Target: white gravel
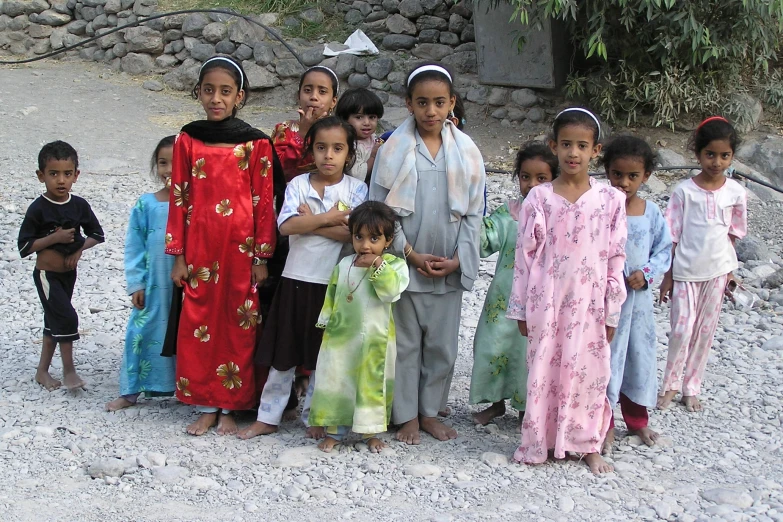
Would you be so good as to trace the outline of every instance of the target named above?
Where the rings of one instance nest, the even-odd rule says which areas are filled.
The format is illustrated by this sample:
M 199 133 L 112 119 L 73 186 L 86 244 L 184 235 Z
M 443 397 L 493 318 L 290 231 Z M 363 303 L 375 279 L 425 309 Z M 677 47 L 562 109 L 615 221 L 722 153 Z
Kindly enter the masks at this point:
M 518 439 L 516 411 L 485 428 L 473 427 L 467 402 L 473 334 L 494 261 L 485 261 L 474 292 L 465 296 L 459 358 L 451 394 L 452 422 L 461 436 L 444 444 L 425 436 L 420 447 L 393 443 L 380 455 L 371 455 L 362 444 L 328 456 L 318 451 L 297 422 L 285 423 L 278 434 L 247 441 L 210 434 L 196 439 L 182 429 L 194 416 L 193 409 L 172 399 L 140 401 L 140 406 L 116 413 L 104 413 L 103 404 L 116 396 L 125 325 L 131 305 L 124 292 L 123 245 L 127 216 L 138 195 L 152 188 L 147 173 L 149 156 L 156 141 L 198 115 L 198 106 L 184 97 L 146 91 L 136 82 L 78 62 L 52 63 L 0 70 L 0 224 L 0 470 L 0 520 L 32 520 L 281 520 L 560 520 L 783 521 L 781 406 L 783 402 L 783 297 L 778 289 L 754 289 L 764 300 L 750 312 L 724 308 L 703 391 L 705 412 L 690 415 L 680 406 L 652 414 L 650 426 L 664 435 L 658 445 L 649 449 L 636 437 L 620 437 L 612 459 L 617 472 L 596 478 L 578 461 L 529 467 L 508 463 Z M 33 171 L 39 146 L 54 139 L 70 141 L 82 155 L 82 174 L 73 191 L 90 201 L 106 232 L 107 242 L 82 257 L 74 302 L 80 315 L 82 336 L 75 349 L 78 371 L 90 383 L 86 392 L 43 391 L 32 379 L 39 355 L 42 315 L 31 277 L 33 260 L 19 260 L 15 239 L 26 207 L 42 191 Z M 742 268 L 748 278 L 757 266 L 781 267 L 781 204 L 751 202 L 751 230 L 769 242 L 773 257 Z M 249 109 L 246 119 L 266 130 L 287 114 L 283 109 Z M 511 184 L 494 175 L 490 180 L 490 206 L 495 206 L 511 193 Z M 667 309 L 657 310 L 659 363 L 662 369 L 666 353 Z

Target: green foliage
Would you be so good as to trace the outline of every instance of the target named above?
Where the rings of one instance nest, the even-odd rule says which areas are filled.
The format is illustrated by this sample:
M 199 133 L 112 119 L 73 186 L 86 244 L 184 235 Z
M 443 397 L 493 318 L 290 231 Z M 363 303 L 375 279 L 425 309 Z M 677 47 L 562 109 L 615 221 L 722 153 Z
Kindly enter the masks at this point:
M 515 18 L 526 24 L 537 25 L 547 18 L 559 18 L 565 22 L 575 47 L 588 59 L 587 69 L 571 74 L 566 90 L 568 96 L 591 99 L 606 120 L 616 121 L 623 117 L 629 122 L 649 113 L 655 125 L 670 125 L 684 113 L 707 113 L 723 109 L 730 94 L 748 86 L 749 78 L 769 78 L 761 92 L 783 105 L 783 87 L 771 79 L 778 74 L 770 70 L 777 57 L 783 31 L 783 0 L 689 0 L 508 0 L 516 8 Z

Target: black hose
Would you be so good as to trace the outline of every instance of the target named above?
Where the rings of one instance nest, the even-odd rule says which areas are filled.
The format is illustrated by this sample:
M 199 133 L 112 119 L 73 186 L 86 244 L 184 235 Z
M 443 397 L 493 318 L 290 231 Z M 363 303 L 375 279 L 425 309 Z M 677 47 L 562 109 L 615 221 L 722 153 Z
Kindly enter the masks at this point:
M 248 16 L 227 10 L 221 9 L 188 9 L 156 14 L 125 25 L 116 27 L 99 35 L 96 35 L 92 37 L 49 53 L 31 58 L 21 60 L 11 61 L 0 60 L 0 65 L 17 65 L 29 63 L 55 56 L 88 44 L 101 38 L 127 28 L 142 25 L 150 21 L 161 18 L 183 14 L 200 13 L 214 13 L 232 16 L 241 18 L 260 27 L 286 47 L 286 48 L 306 70 L 307 67 L 301 58 L 287 42 L 275 31 L 266 25 L 255 20 Z

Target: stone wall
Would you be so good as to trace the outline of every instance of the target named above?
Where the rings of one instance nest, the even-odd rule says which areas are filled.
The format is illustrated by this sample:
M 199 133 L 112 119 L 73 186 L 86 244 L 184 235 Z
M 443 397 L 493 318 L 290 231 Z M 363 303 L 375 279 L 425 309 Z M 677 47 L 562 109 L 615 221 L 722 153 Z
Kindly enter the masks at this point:
M 188 92 L 195 84 L 201 63 L 215 53 L 230 54 L 242 62 L 253 90 L 295 85 L 304 68 L 284 46 L 259 27 L 240 18 L 217 13 L 180 15 L 150 21 L 144 25 L 106 34 L 110 29 L 156 14 L 156 0 L 0 0 L 0 48 L 18 56 L 42 55 L 94 36 L 105 35 L 89 45 L 64 54 L 107 64 L 112 69 L 134 75 L 159 75 L 161 79 L 147 81 L 144 86 L 154 91 L 169 88 Z M 448 65 L 458 74 L 456 88 L 467 102 L 469 110 L 475 105 L 486 106 L 486 111 L 507 126 L 538 124 L 546 117 L 539 94 L 529 89 L 511 89 L 480 85 L 476 76 L 476 55 L 472 19 L 472 0 L 355 0 L 341 0 L 324 6 L 365 31 L 381 50 L 380 56 L 362 57 L 347 55 L 330 58 L 323 57 L 324 45 L 293 38 L 286 41 L 297 51 L 306 66 L 322 64 L 333 68 L 345 86 L 371 88 L 390 107 L 404 107 L 405 74 L 419 60 L 436 60 Z M 318 23 L 325 15 L 317 9 L 311 9 L 298 14 L 303 20 Z M 278 24 L 277 14 L 257 15 L 257 20 L 268 25 Z

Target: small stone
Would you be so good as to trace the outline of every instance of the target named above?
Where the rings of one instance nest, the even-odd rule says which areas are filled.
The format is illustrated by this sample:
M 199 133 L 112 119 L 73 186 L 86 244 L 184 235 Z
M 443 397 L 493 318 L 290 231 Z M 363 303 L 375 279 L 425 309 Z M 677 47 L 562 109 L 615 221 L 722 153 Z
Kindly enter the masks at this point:
M 542 121 L 545 116 L 545 112 L 541 109 L 537 107 L 533 107 L 528 111 L 527 115 L 527 119 L 534 123 L 538 123 Z
M 684 166 L 688 164 L 685 158 L 680 154 L 672 150 L 664 148 L 657 149 L 657 156 L 658 164 L 663 167 Z
M 36 23 L 49 26 L 59 26 L 67 24 L 71 21 L 71 15 L 59 13 L 53 10 L 47 10 L 37 15 L 36 19 Z
M 421 4 L 420 0 L 403 0 L 398 4 L 398 9 L 401 15 L 409 19 L 415 19 L 419 17 L 425 13 L 424 9 Z
M 722 488 L 713 488 L 702 492 L 701 497 L 706 500 L 721 505 L 731 505 L 743 509 L 747 509 L 753 505 L 753 498 L 747 493 L 743 491 L 737 491 L 732 489 Z
M 286 59 L 284 60 L 279 60 L 275 67 L 278 76 L 282 78 L 297 78 L 305 71 L 299 62 L 293 59 Z
M 283 494 L 288 497 L 294 499 L 298 499 L 302 496 L 303 492 L 300 488 L 295 485 L 291 484 L 283 490 Z
M 348 78 L 348 85 L 353 88 L 366 88 L 370 86 L 371 80 L 370 76 L 366 74 L 356 73 L 352 73 Z
M 201 13 L 193 13 L 188 15 L 182 23 L 181 29 L 184 35 L 194 37 L 198 37 L 202 35 L 203 31 L 211 22 L 207 16 Z
M 417 19 L 416 26 L 418 30 L 431 29 L 436 29 L 442 31 L 446 31 L 448 28 L 448 22 L 442 18 L 436 16 L 424 15 Z
M 407 475 L 420 478 L 427 477 L 432 477 L 436 478 L 440 477 L 442 472 L 440 468 L 437 466 L 429 464 L 419 464 L 415 465 L 409 465 L 404 468 L 404 474 Z
M 507 111 L 507 117 L 509 120 L 517 122 L 525 119 L 526 115 L 525 111 L 523 111 L 517 108 L 513 107 Z
M 366 74 L 371 78 L 378 80 L 382 80 L 392 71 L 394 64 L 393 59 L 386 57 L 381 57 L 367 64 L 366 69 Z
M 565 513 L 569 513 L 573 511 L 575 507 L 575 503 L 573 499 L 569 496 L 562 496 L 558 501 L 558 509 Z
M 243 43 L 238 46 L 234 54 L 235 58 L 240 61 L 244 61 L 249 59 L 253 57 L 253 48 Z
M 102 479 L 106 477 L 120 477 L 125 473 L 126 465 L 121 459 L 108 458 L 106 459 L 100 459 L 90 464 L 87 471 L 90 476 L 94 479 Z
M 439 39 L 440 43 L 451 46 L 456 46 L 460 44 L 460 39 L 458 35 L 450 32 L 441 32 Z
M 56 431 L 55 427 L 49 426 L 45 426 L 39 425 L 34 428 L 35 434 L 46 437 L 50 437 L 54 435 Z
M 506 118 L 508 113 L 507 109 L 503 108 L 499 108 L 492 112 L 491 116 L 496 119 L 502 119 Z
M 179 483 L 189 476 L 189 472 L 186 468 L 178 466 L 161 466 L 152 468 L 152 474 L 155 479 L 165 484 L 170 484 Z
M 453 33 L 461 33 L 465 29 L 468 24 L 468 21 L 457 13 L 454 13 L 450 15 L 448 23 L 448 30 Z
M 149 73 L 155 66 L 154 59 L 149 54 L 135 53 L 129 53 L 121 59 L 121 67 L 124 72 L 133 75 L 141 75 Z
M 667 503 L 663 501 L 658 501 L 653 504 L 652 507 L 659 518 L 666 520 L 672 515 L 672 510 L 671 506 Z
M 360 11 L 355 9 L 351 9 L 345 14 L 344 19 L 345 22 L 352 25 L 358 24 L 364 21 L 364 15 Z
M 243 507 L 245 512 L 253 513 L 257 511 L 258 507 L 255 503 L 251 502 L 245 502 Z
M 500 87 L 493 87 L 491 90 L 487 100 L 487 103 L 494 106 L 505 106 L 508 102 L 510 93 L 509 89 L 504 88 Z
M 443 44 L 424 43 L 417 46 L 413 49 L 412 54 L 418 58 L 425 60 L 436 61 L 440 61 L 447 56 L 451 55 L 454 52 L 452 48 Z
M 205 491 L 217 489 L 220 489 L 220 484 L 215 480 L 209 477 L 199 476 L 195 476 L 185 481 L 184 486 L 192 489 L 196 489 L 200 491 Z
M 471 102 L 483 105 L 487 103 L 488 95 L 488 90 L 486 86 L 481 85 L 468 90 L 466 95 L 466 99 Z
M 530 107 L 538 103 L 538 97 L 534 91 L 530 89 L 525 88 L 516 90 L 511 93 L 511 98 L 513 102 L 517 105 L 521 107 L 526 108 Z
M 505 455 L 492 452 L 484 452 L 481 456 L 481 461 L 488 465 L 492 467 L 502 467 L 508 465 L 508 459 Z
M 384 37 L 382 41 L 382 45 L 385 49 L 392 50 L 410 49 L 413 48 L 417 41 L 414 36 L 398 34 L 389 34 Z
M 306 22 L 312 24 L 319 24 L 323 22 L 325 17 L 323 13 L 320 9 L 316 8 L 309 8 L 299 13 L 299 17 Z
M 332 500 L 336 499 L 337 495 L 333 490 L 326 488 L 318 488 L 311 491 L 310 493 L 312 497 L 321 500 Z
M 203 38 L 208 42 L 214 44 L 226 38 L 228 34 L 228 30 L 225 24 L 217 22 L 212 22 L 214 23 L 210 23 L 203 28 L 202 33 Z
M 386 19 L 385 24 L 390 33 L 399 34 L 415 35 L 417 31 L 416 25 L 407 18 L 399 14 L 393 14 Z
M 307 49 L 300 54 L 300 56 L 305 65 L 309 67 L 312 66 L 317 65 L 323 61 L 324 57 L 323 53 L 324 47 L 322 45 Z
M 219 41 L 215 46 L 215 53 L 230 55 L 234 54 L 237 49 L 237 47 L 234 43 L 227 39 Z
M 301 468 L 310 465 L 310 453 L 302 448 L 293 448 L 281 452 L 275 459 L 271 461 L 271 466 L 282 467 Z
M 157 452 L 147 452 L 146 457 L 150 462 L 152 466 L 165 466 L 167 458 L 165 454 Z
M 438 43 L 440 38 L 440 31 L 433 29 L 426 29 L 419 32 L 418 39 L 419 43 Z
M 765 351 L 783 351 L 783 336 L 774 336 L 766 341 L 762 344 L 761 349 Z
M 190 50 L 190 54 L 193 59 L 203 62 L 207 60 L 215 54 L 215 46 L 205 43 L 196 43 Z
M 258 65 L 265 66 L 269 64 L 273 61 L 275 57 L 273 48 L 269 43 L 265 42 L 258 42 L 254 47 L 254 51 L 253 56 L 255 61 Z
M 150 91 L 157 92 L 164 90 L 164 85 L 160 82 L 153 80 L 148 80 L 142 83 L 142 88 Z M 157 66 L 157 59 L 156 64 Z M 159 465 L 161 464 L 156 464 Z

